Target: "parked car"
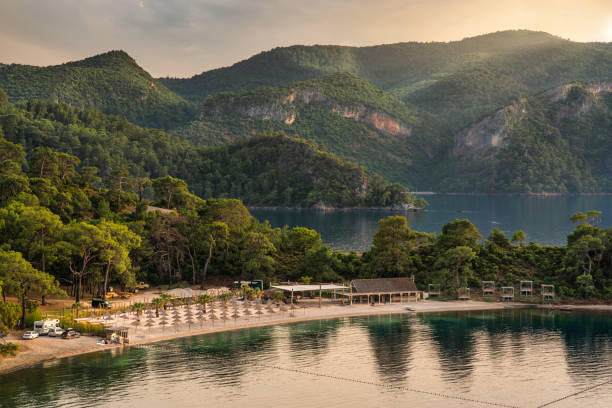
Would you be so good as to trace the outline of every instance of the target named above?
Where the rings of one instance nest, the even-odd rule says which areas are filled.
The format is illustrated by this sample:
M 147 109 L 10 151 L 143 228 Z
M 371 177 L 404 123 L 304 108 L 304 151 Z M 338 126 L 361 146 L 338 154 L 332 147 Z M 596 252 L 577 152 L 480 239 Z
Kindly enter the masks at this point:
M 39 335 L 36 331 L 26 331 L 23 335 L 22 339 L 31 340 L 36 338 L 40 336 Z
M 61 336 L 64 332 L 64 330 L 60 327 L 55 327 L 50 329 L 49 330 L 48 335 L 51 337 L 57 337 Z
M 136 289 L 140 289 L 141 290 L 145 289 L 149 289 L 150 285 L 142 281 L 137 284 Z
M 61 336 L 64 339 L 69 339 L 76 338 L 80 337 L 80 333 L 77 332 L 71 328 L 65 330 Z
M 109 309 L 111 308 L 111 304 L 108 300 L 100 299 L 92 299 L 92 301 L 91 303 L 93 308 L 104 308 Z

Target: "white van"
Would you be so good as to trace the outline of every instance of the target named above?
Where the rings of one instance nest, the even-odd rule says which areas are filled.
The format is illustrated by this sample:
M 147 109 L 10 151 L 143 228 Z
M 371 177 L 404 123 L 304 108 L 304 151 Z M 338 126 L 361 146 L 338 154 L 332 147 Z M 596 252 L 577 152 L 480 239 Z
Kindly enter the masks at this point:
M 40 335 L 44 335 L 48 334 L 50 329 L 59 326 L 59 319 L 44 319 L 46 320 L 36 321 L 34 323 L 34 331 L 38 333 Z

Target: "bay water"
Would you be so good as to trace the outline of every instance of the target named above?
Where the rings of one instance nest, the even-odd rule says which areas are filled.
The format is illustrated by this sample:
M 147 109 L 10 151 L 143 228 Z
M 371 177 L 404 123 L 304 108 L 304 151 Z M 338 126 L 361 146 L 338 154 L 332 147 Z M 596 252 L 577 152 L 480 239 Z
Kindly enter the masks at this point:
M 55 360 L 0 377 L 0 407 L 175 407 L 202 406 L 259 408 L 274 406 L 329 407 L 471 407 L 478 406 L 535 407 L 612 407 L 612 315 L 601 312 L 565 312 L 536 309 L 506 309 L 508 310 L 362 316 L 293 323 L 203 335 Z
M 314 229 L 321 233 L 323 241 L 334 249 L 345 252 L 354 251 L 360 253 L 371 248 L 372 238 L 378 227 L 378 220 L 391 215 L 406 215 L 410 229 L 439 234 L 443 225 L 456 219 L 468 219 L 477 227 L 485 239 L 494 228 L 499 228 L 511 237 L 513 232 L 522 229 L 526 234 L 528 241 L 546 245 L 565 245 L 567 235 L 576 227 L 568 220 L 573 214 L 580 211 L 597 210 L 603 212 L 600 227 L 612 227 L 612 195 L 602 195 L 549 196 L 545 197 L 523 196 L 450 195 L 427 195 L 423 197 L 431 204 L 422 212 L 414 212 L 379 210 L 336 210 L 330 211 L 279 209 L 252 209 L 251 214 L 261 221 L 269 220 L 273 227 L 282 227 L 286 225 L 290 227 L 300 226 Z

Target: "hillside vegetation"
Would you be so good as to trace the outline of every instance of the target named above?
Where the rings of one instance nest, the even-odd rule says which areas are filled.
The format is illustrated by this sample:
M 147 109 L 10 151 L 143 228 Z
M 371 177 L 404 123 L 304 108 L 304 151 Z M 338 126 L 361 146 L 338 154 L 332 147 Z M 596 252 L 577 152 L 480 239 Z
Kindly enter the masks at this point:
M 289 137 L 283 133 L 274 134 L 270 133 L 216 148 L 208 149 L 203 152 L 198 163 L 200 178 L 204 184 L 204 196 L 221 197 L 238 197 L 248 205 L 261 205 L 301 207 L 325 206 L 348 207 L 386 207 L 413 201 L 403 186 L 396 184 L 389 184 L 376 174 L 368 175 L 364 168 L 352 163 L 344 162 L 336 156 L 320 149 L 314 142 L 293 137 Z
M 310 207 L 316 204 L 335 207 L 358 206 L 389 206 L 412 202 L 403 186 L 389 184 L 376 174 L 368 175 L 362 167 L 346 162 L 306 141 L 281 135 L 263 135 L 250 142 L 242 142 L 214 148 L 197 147 L 182 139 L 159 130 L 142 128 L 118 117 L 105 115 L 91 108 L 80 110 L 64 104 L 37 101 L 24 104 L 12 105 L 0 102 L 0 136 L 23 146 L 29 158 L 40 146 L 77 157 L 79 169 L 89 169 L 89 176 L 109 181 L 117 171 L 126 171 L 146 184 L 144 179 L 170 175 L 184 179 L 191 185 L 192 192 L 204 198 L 217 197 L 241 197 L 247 204 L 262 205 L 280 205 Z
M 541 32 L 518 30 L 499 32 L 447 43 L 403 43 L 366 47 L 318 46 L 297 46 L 277 48 L 257 55 L 228 67 L 205 72 L 187 79 L 167 78 L 159 79 L 169 88 L 193 101 L 201 101 L 210 94 L 227 91 L 239 91 L 262 86 L 275 86 L 323 76 L 337 72 L 351 72 L 369 81 L 376 86 L 440 116 L 448 125 L 459 126 L 465 125 L 486 113 L 508 104 L 512 99 L 531 94 L 574 80 L 589 81 L 607 79 L 612 76 L 612 46 L 607 43 L 577 43 Z
M 578 43 L 540 32 L 519 30 L 498 32 L 447 43 L 403 43 L 366 47 L 318 46 L 294 46 L 273 49 L 227 67 L 206 72 L 187 79 L 154 79 L 121 50 L 57 66 L 0 65 L 0 87 L 6 87 L 10 101 L 31 112 L 16 118 L 43 115 L 33 123 L 16 121 L 27 128 L 12 136 L 27 146 L 49 134 L 55 134 L 43 143 L 62 145 L 61 151 L 82 151 L 77 155 L 104 171 L 112 165 L 128 166 L 137 174 L 182 174 L 199 194 L 204 194 L 204 184 L 197 163 L 205 147 L 217 147 L 263 134 L 280 132 L 314 142 L 314 146 L 413 189 L 461 192 L 588 192 L 611 191 L 609 155 L 609 91 L 594 94 L 591 88 L 612 78 L 612 43 Z M 135 127 L 116 118 L 107 120 L 120 127 L 119 136 L 105 146 L 106 130 L 81 119 L 82 124 L 63 120 L 64 109 L 51 108 L 53 117 L 42 113 L 48 101 L 64 103 L 80 109 L 95 108 L 149 128 L 163 128 L 175 135 Z M 571 106 L 573 98 L 547 99 L 542 96 L 561 88 L 568 90 L 574 85 L 578 106 Z M 80 135 L 82 126 L 96 129 L 94 144 Z M 144 136 L 135 144 L 121 132 Z M 98 117 L 94 110 L 69 115 Z M 482 138 L 491 149 L 474 148 Z M 129 148 L 133 150 L 109 153 L 108 148 Z
M 612 81 L 593 84 L 574 83 L 555 88 L 535 96 L 522 99 L 456 135 L 455 145 L 449 166 L 439 174 L 441 188 L 450 191 L 503 192 L 612 192 Z
M 379 173 L 385 177 L 409 185 L 415 185 L 419 182 L 421 164 L 433 156 L 441 142 L 441 132 L 429 114 L 413 106 L 407 105 L 390 94 L 375 87 L 363 79 L 348 73 L 337 73 L 318 79 L 293 83 L 285 86 L 259 88 L 242 92 L 222 93 L 210 96 L 202 105 L 198 120 L 179 130 L 175 133 L 198 144 L 217 145 L 270 130 L 281 130 L 317 142 L 344 159 L 356 162 Z
M 171 128 L 193 117 L 196 106 L 172 92 L 137 65 L 135 61 L 123 51 L 112 51 L 82 60 L 54 66 L 40 67 L 14 64 L 8 65 L 0 64 L 0 87 L 6 91 L 11 102 L 19 102 L 40 99 L 66 103 L 76 107 L 95 107 L 106 113 L 119 115 L 137 124 L 160 128 Z

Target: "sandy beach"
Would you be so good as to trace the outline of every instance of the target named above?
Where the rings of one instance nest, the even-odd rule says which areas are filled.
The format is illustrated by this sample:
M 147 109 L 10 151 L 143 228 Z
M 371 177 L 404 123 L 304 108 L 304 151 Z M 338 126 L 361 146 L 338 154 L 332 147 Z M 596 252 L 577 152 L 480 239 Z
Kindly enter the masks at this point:
M 16 371 L 44 361 L 105 350 L 118 347 L 125 347 L 174 339 L 189 336 L 254 327 L 312 320 L 368 315 L 403 313 L 428 313 L 435 312 L 491 310 L 530 306 L 519 303 L 499 303 L 472 301 L 422 301 L 409 303 L 398 303 L 372 306 L 367 304 L 340 305 L 336 304 L 325 304 L 320 308 L 317 303 L 302 304 L 293 311 L 293 316 L 290 310 L 271 314 L 222 320 L 210 320 L 189 325 L 184 324 L 160 328 L 130 327 L 130 345 L 98 345 L 99 337 L 83 336 L 77 339 L 67 340 L 42 336 L 34 340 L 22 340 L 16 335 L 9 336 L 6 340 L 20 345 L 20 351 L 17 356 L 0 359 L 0 374 Z M 572 306 L 572 308 L 594 310 L 612 310 L 612 306 L 600 305 L 591 306 Z

